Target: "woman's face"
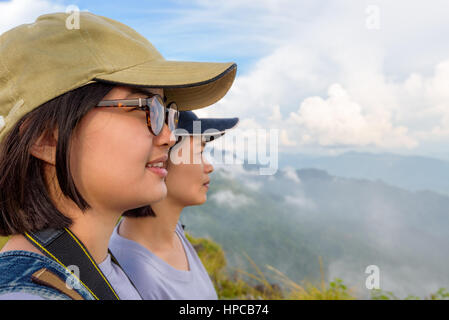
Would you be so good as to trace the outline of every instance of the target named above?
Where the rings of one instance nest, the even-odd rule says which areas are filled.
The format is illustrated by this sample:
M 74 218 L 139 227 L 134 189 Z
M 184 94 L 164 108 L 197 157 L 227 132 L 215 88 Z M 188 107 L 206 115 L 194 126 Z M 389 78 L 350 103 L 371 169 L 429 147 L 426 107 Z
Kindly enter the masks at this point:
M 79 190 L 88 203 L 105 209 L 123 212 L 135 208 L 145 206 L 158 201 L 166 196 L 167 190 L 164 180 L 164 176 L 157 173 L 166 171 L 147 168 L 147 164 L 156 160 L 164 161 L 168 155 L 168 150 L 176 142 L 170 139 L 171 133 L 166 124 L 159 136 L 154 136 L 148 129 L 146 121 L 146 115 L 144 111 L 124 108 L 96 107 L 87 113 L 77 127 L 72 144 L 71 157 L 71 168 L 74 181 Z M 135 91 L 130 87 L 117 86 L 105 96 L 103 100 L 120 99 L 143 98 L 148 97 L 143 93 Z M 144 89 L 148 92 L 157 93 L 163 97 L 163 89 Z
M 183 206 L 201 205 L 207 200 L 207 192 L 209 188 L 210 179 L 209 174 L 213 171 L 213 167 L 203 156 L 203 151 L 206 144 L 201 141 L 201 137 L 184 138 L 171 152 L 176 154 L 170 154 L 170 159 L 186 159 L 185 163 L 174 162 L 169 159 L 168 166 L 168 174 L 166 178 L 166 182 L 168 190 L 167 198 L 175 201 Z M 188 152 L 191 157 L 186 157 L 182 152 Z

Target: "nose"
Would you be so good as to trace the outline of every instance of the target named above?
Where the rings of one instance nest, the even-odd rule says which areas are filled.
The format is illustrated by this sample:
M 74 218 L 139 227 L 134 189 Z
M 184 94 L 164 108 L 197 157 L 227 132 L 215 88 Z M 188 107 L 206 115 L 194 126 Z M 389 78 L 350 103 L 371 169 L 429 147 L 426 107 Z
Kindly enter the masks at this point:
M 204 156 L 203 155 L 204 171 L 207 175 L 208 174 L 212 173 L 214 170 L 214 168 L 212 164 L 206 160 Z
M 169 129 L 167 124 L 164 124 L 163 128 L 159 135 L 154 138 L 154 143 L 158 146 L 167 146 L 168 148 L 172 147 L 175 143 L 176 141 L 175 137 Z

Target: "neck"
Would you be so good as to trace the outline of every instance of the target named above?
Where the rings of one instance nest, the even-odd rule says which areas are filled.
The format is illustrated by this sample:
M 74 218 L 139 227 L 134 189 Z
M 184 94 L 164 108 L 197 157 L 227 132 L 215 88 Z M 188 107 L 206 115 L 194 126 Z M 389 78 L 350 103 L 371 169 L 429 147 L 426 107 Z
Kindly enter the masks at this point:
M 119 233 L 121 236 L 139 243 L 151 251 L 154 252 L 173 249 L 175 242 L 175 229 L 184 206 L 169 197 L 157 203 L 152 205 L 152 209 L 156 213 L 156 217 L 140 217 L 136 218 L 132 217 L 125 217 L 121 223 Z
M 108 246 L 110 237 L 121 214 L 117 214 L 102 212 L 103 213 L 93 212 L 89 212 L 87 213 L 83 213 L 79 216 L 73 219 L 73 223 L 69 229 L 83 244 L 88 250 L 95 262 L 99 264 L 106 259 L 108 252 Z
M 71 218 L 72 223 L 69 229 L 82 243 L 87 249 L 96 263 L 99 264 L 107 258 L 109 239 L 120 216 L 123 211 L 121 209 L 106 207 L 96 202 L 95 199 L 86 199 L 91 205 L 89 209 L 83 212 L 73 201 L 68 199 L 62 194 L 55 177 L 55 171 L 54 166 L 45 166 L 45 168 L 48 171 L 47 176 L 50 181 L 50 192 L 59 210 Z

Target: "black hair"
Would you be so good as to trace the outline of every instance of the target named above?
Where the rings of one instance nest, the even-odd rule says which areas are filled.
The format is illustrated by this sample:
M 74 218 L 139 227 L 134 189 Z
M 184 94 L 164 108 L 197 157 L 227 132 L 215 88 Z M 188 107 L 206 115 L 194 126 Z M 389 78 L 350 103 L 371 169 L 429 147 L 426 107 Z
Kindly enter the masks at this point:
M 72 221 L 55 207 L 50 195 L 42 160 L 35 157 L 30 153 L 30 149 L 40 136 L 50 137 L 56 128 L 58 132 L 55 165 L 56 175 L 62 194 L 72 200 L 83 212 L 91 207 L 76 188 L 70 169 L 70 146 L 73 133 L 83 116 L 93 109 L 114 86 L 113 84 L 99 83 L 97 82 L 80 87 L 63 94 L 41 105 L 21 118 L 4 138 L 0 146 L 0 235 L 6 236 L 50 228 L 58 229 L 71 226 Z M 19 129 L 23 123 L 23 129 Z

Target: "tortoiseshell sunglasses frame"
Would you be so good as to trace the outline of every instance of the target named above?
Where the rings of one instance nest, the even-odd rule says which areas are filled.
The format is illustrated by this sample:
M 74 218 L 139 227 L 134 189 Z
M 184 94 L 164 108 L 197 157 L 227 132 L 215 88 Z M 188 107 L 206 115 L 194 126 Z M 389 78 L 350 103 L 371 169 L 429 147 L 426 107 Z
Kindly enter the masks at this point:
M 165 109 L 163 113 L 164 118 L 163 123 L 167 124 L 172 132 L 177 128 L 179 117 L 179 111 L 177 106 L 175 102 L 171 102 L 166 105 L 165 104 L 166 99 L 163 100 L 161 96 L 156 94 L 148 98 L 123 99 L 109 100 L 103 100 L 98 103 L 96 107 L 111 107 L 126 108 L 133 107 L 137 109 L 142 110 L 146 112 L 146 117 L 147 125 L 151 133 L 156 136 L 159 135 L 163 128 L 163 124 L 157 132 L 153 130 L 153 126 L 151 124 L 151 118 L 150 114 L 152 106 L 154 99 L 158 99 L 160 104 Z M 169 110 L 174 110 L 175 112 L 173 115 L 173 125 L 170 124 L 170 115 L 172 115 Z

